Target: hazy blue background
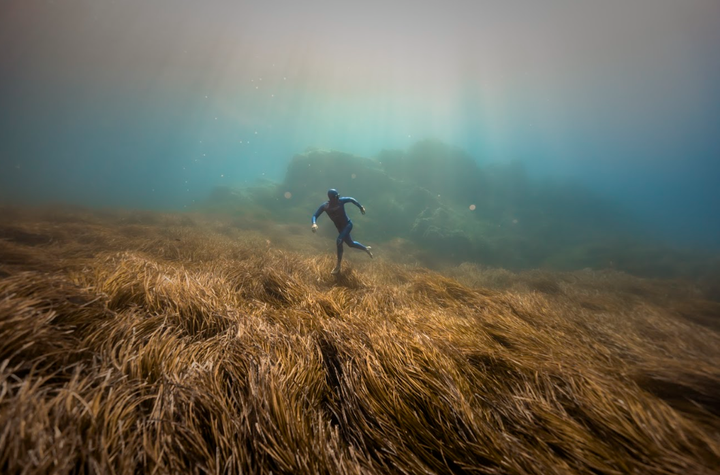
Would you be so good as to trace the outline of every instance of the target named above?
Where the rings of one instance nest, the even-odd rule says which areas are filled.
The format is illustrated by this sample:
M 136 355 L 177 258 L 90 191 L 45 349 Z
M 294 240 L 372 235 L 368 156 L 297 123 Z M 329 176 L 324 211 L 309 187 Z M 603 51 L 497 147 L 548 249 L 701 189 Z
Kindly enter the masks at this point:
M 720 233 L 720 4 L 717 0 L 489 1 L 409 1 L 73 0 L 2 0 L 0 10 L 0 199 L 12 203 L 58 201 L 98 205 L 181 209 L 205 198 L 214 186 L 267 178 L 280 181 L 290 158 L 308 146 L 331 148 L 369 157 L 386 148 L 406 148 L 418 140 L 432 137 L 462 148 L 481 162 L 522 160 L 534 176 L 574 180 L 623 203 L 653 224 L 661 235 L 688 244 L 719 246 Z

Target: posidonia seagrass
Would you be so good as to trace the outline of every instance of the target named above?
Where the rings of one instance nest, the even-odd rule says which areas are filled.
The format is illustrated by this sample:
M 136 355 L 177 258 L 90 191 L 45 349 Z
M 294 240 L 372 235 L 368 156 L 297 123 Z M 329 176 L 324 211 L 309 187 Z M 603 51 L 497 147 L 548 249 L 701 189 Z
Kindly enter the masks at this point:
M 720 304 L 707 300 L 689 283 L 647 280 L 612 271 L 549 272 L 540 270 L 517 273 L 467 264 L 437 272 L 381 255 L 371 262 L 346 253 L 347 269 L 338 279 L 328 274 L 333 264 L 332 248 L 302 235 L 278 248 L 271 224 L 260 234 L 219 218 L 141 212 L 56 209 L 8 211 L 0 221 L 0 466 L 2 473 L 538 473 L 714 473 L 720 466 Z

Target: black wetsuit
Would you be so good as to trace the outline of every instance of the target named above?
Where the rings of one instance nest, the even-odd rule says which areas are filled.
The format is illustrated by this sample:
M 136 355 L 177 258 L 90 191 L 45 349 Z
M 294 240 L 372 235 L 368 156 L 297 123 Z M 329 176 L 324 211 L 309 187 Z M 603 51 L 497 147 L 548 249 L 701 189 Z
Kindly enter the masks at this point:
M 327 213 L 339 232 L 337 240 L 337 254 L 338 262 L 342 261 L 343 249 L 343 242 L 354 248 L 360 249 L 368 252 L 367 247 L 356 241 L 353 241 L 350 235 L 353 225 L 352 221 L 348 217 L 344 208 L 345 203 L 352 203 L 362 210 L 363 209 L 359 202 L 351 197 L 338 197 L 338 199 L 324 202 L 317 210 L 312 217 L 312 223 L 315 224 L 317 219 L 323 212 Z

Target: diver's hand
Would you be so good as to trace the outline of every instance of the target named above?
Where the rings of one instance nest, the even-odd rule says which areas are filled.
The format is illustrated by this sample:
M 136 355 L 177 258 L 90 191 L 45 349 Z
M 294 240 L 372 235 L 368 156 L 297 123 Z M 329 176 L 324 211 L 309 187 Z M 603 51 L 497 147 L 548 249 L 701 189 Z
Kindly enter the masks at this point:
M 316 224 L 312 224 L 312 225 L 311 229 L 314 234 L 317 231 L 318 227 L 318 225 Z
M 361 206 L 360 210 L 362 215 L 365 215 L 366 213 L 365 207 Z

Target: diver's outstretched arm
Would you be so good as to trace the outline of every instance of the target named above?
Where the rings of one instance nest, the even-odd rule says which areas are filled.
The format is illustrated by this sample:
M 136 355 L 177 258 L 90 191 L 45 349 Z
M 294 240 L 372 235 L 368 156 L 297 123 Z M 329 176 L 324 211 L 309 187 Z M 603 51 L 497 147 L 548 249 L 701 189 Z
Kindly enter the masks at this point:
M 318 226 L 316 223 L 317 218 L 325 211 L 325 203 L 323 203 L 317 210 L 313 215 L 311 219 L 312 223 L 312 224 L 311 228 L 312 232 L 316 232 Z
M 357 206 L 360 210 L 363 215 L 366 213 L 365 208 L 355 199 L 351 197 L 345 197 L 340 200 L 343 200 L 343 203 L 351 203 Z

